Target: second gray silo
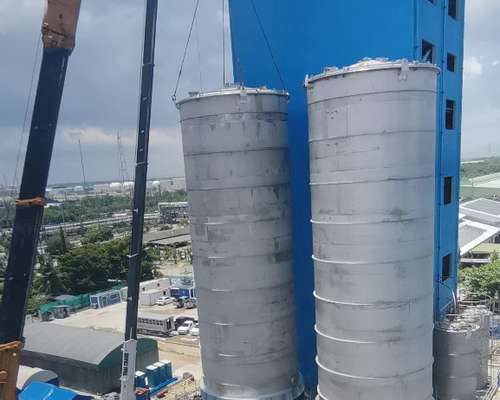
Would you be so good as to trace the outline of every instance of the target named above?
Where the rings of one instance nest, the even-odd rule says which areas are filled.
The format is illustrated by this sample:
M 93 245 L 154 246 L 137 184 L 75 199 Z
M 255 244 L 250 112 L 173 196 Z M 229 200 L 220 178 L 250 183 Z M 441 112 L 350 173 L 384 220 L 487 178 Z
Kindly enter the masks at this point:
M 232 87 L 216 92 L 194 94 L 179 103 L 184 154 L 187 190 L 189 199 L 194 272 L 198 296 L 201 350 L 203 374 L 202 393 L 206 399 L 247 399 L 292 400 L 302 393 L 302 384 L 297 369 L 295 341 L 291 230 L 288 178 L 287 141 L 287 94 L 270 90 Z
M 482 329 L 478 324 L 466 322 L 459 319 L 453 322 L 448 322 L 444 321 L 437 326 L 434 333 L 434 352 L 435 356 L 434 375 L 434 381 L 436 400 L 464 400 L 475 399 L 476 391 L 480 388 L 481 370 L 481 355 Z
M 315 269 L 316 325 L 318 351 L 317 360 L 319 378 L 318 391 L 321 400 L 428 400 L 432 398 L 433 294 L 433 253 L 434 245 L 436 86 L 438 69 L 428 64 L 368 60 L 343 69 L 327 69 L 324 73 L 307 79 L 314 263 Z

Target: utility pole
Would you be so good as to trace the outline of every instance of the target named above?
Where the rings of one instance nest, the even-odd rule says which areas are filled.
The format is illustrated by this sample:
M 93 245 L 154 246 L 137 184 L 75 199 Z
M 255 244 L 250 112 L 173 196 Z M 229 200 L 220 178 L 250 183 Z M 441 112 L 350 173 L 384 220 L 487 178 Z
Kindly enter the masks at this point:
M 142 248 L 146 191 L 150 125 L 153 87 L 155 43 L 157 12 L 158 0 L 146 0 L 146 11 L 144 29 L 144 38 L 142 59 L 141 80 L 136 158 L 134 192 L 132 215 L 132 233 L 130 245 L 128 280 L 128 287 L 125 338 L 123 349 L 123 355 L 121 385 L 121 400 L 135 400 L 135 389 L 134 385 L 137 341 L 137 318 L 142 259 Z

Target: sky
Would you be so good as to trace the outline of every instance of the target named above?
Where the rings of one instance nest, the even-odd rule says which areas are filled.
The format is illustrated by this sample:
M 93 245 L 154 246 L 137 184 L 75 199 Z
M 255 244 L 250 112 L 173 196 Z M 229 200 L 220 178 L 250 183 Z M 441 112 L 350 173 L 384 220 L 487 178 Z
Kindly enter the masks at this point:
M 128 178 L 132 178 L 136 132 L 144 4 L 143 0 L 83 0 L 77 34 L 76 47 L 70 59 L 49 178 L 49 182 L 79 182 L 83 180 L 77 141 L 81 141 L 87 181 L 120 180 L 117 132 L 122 138 Z M 39 66 L 40 26 L 46 0 L 0 0 L 0 138 L 0 184 L 13 184 L 16 165 L 22 169 L 34 93 L 29 97 L 31 80 L 35 69 L 35 84 Z M 500 154 L 500 137 L 497 133 L 500 121 L 500 34 L 496 25 L 500 18 L 500 0 L 467 0 L 465 43 L 462 157 L 476 157 Z M 151 131 L 149 177 L 183 176 L 182 146 L 177 110 L 171 100 L 196 0 L 159 0 L 155 78 Z M 222 85 L 222 9 L 220 0 L 202 0 L 177 97 L 182 99 L 190 90 L 215 89 Z M 26 109 L 29 109 L 26 127 L 23 131 Z M 230 61 L 226 60 L 227 67 L 231 76 Z

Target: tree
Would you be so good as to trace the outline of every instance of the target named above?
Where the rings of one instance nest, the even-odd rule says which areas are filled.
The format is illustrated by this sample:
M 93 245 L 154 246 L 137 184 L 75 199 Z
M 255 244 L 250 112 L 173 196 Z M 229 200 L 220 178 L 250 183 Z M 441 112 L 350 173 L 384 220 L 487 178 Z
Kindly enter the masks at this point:
M 58 268 L 62 283 L 69 294 L 79 294 L 102 290 L 109 288 L 112 281 L 120 280 L 124 281 L 127 280 L 129 244 L 128 238 L 124 238 L 102 243 L 97 243 L 87 244 L 69 251 L 58 259 L 59 263 Z M 158 257 L 153 252 L 147 249 L 143 249 L 143 258 L 141 280 L 150 280 L 160 275 L 154 263 Z
M 89 229 L 85 234 L 82 239 L 82 244 L 89 244 L 102 242 L 107 241 L 113 239 L 113 231 L 111 227 L 104 227 L 98 226 L 100 227 Z
M 64 233 L 63 229 L 60 227 L 57 235 L 53 237 L 48 240 L 46 245 L 46 249 L 49 254 L 53 256 L 57 256 L 62 255 L 66 253 L 70 247 L 70 245 L 67 240 Z
M 494 262 L 498 261 L 499 257 L 497 251 L 495 250 L 494 249 L 490 256 L 490 262 L 494 263 Z
M 48 302 L 48 297 L 44 295 L 40 294 L 32 294 L 28 299 L 26 307 L 26 313 L 29 314 L 34 314 L 38 312 L 41 305 L 42 305 Z
M 33 289 L 35 293 L 56 296 L 65 293 L 65 288 L 62 282 L 61 274 L 50 256 L 39 256 L 39 267 L 33 279 Z
M 465 290 L 469 296 L 474 297 L 488 296 L 495 297 L 497 293 L 500 293 L 500 261 L 496 261 L 482 267 L 465 268 L 460 270 L 460 280 Z
M 59 266 L 62 282 L 69 294 L 75 295 L 105 289 L 109 286 L 108 280 L 110 276 L 107 261 L 102 246 L 94 243 L 73 249 L 59 258 Z

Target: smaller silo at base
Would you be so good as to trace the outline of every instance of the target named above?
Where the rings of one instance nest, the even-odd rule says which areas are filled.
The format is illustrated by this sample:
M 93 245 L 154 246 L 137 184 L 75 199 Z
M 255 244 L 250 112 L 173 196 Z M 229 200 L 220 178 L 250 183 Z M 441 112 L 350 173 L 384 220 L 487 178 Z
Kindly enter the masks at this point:
M 480 387 L 481 361 L 481 347 L 483 333 L 480 324 L 467 322 L 459 318 L 453 322 L 443 322 L 435 327 L 434 336 L 434 388 L 436 400 L 465 400 L 474 399 L 477 391 Z
M 303 392 L 303 386 L 297 367 L 295 340 L 295 311 L 293 285 L 291 226 L 288 177 L 287 93 L 261 88 L 227 87 L 219 91 L 193 94 L 179 103 L 187 187 L 189 201 L 194 273 L 197 290 L 201 353 L 203 376 L 201 387 L 203 398 L 207 400 L 225 399 L 238 400 L 294 400 Z
M 482 305 L 476 305 L 474 306 L 467 306 L 460 317 L 465 321 L 479 324 L 480 328 L 479 350 L 480 354 L 480 371 L 478 381 L 478 389 L 481 390 L 487 388 L 490 382 L 489 377 L 489 367 L 490 345 L 490 322 L 492 314 L 486 306 Z

